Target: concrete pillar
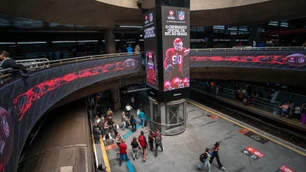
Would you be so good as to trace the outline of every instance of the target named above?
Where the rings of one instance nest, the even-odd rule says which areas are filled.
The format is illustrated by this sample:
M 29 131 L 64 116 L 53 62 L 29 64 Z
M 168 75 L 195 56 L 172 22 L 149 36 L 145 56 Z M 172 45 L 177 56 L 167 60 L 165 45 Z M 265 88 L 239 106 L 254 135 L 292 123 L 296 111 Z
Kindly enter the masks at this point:
M 115 37 L 113 29 L 106 29 L 104 34 L 105 44 L 105 50 L 107 54 L 112 53 L 116 53 L 116 46 Z
M 161 119 L 160 123 L 165 125 L 161 125 L 161 129 L 160 130 L 161 134 L 165 135 L 166 131 L 166 125 L 165 127 L 166 121 L 166 114 L 167 116 L 166 112 L 166 108 L 165 103 L 160 103 L 160 113 L 161 113 L 160 115 Z
M 259 27 L 250 27 L 250 37 L 249 35 L 250 45 L 252 45 L 253 40 L 255 40 L 257 45 L 256 46 L 260 43 L 260 38 L 261 28 Z
M 117 110 L 121 109 L 121 105 L 120 94 L 120 89 L 118 88 L 114 88 L 116 89 L 111 89 L 112 96 L 114 104 L 114 108 L 118 109 Z

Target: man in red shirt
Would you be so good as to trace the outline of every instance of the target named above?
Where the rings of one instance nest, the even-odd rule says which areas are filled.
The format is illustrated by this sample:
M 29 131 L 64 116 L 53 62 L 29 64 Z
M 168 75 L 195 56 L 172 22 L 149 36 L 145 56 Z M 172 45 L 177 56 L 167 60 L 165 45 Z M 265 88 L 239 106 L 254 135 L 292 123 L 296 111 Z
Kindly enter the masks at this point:
M 122 140 L 119 146 L 120 160 L 119 166 L 121 166 L 122 162 L 123 161 L 121 160 L 125 158 L 127 162 L 129 160 L 127 154 L 127 145 L 126 145 L 124 140 Z
M 145 135 L 144 137 L 144 133 L 145 132 L 141 131 L 141 135 L 139 135 L 138 140 L 141 146 L 143 151 L 143 155 L 144 157 L 143 161 L 146 162 L 146 155 L 147 141 Z

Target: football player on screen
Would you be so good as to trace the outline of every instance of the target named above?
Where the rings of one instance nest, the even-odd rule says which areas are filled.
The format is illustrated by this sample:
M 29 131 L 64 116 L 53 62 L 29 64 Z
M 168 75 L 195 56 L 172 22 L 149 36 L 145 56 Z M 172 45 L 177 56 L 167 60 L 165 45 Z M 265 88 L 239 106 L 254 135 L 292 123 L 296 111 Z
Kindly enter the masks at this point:
M 184 47 L 183 46 L 183 42 L 181 38 L 175 38 L 173 42 L 173 48 L 169 48 L 166 52 L 166 57 L 164 61 L 165 76 L 165 80 L 171 80 L 176 77 L 183 79 L 184 76 L 182 66 L 183 68 L 184 57 L 189 54 L 190 51 L 191 50 Z

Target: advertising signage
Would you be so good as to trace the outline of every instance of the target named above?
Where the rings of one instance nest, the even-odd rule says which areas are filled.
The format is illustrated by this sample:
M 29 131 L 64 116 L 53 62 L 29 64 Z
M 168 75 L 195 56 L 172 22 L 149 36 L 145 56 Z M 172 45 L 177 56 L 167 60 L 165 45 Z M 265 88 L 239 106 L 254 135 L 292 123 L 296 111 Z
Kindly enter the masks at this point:
M 144 23 L 144 47 L 146 58 L 147 85 L 153 88 L 149 94 L 161 102 L 166 102 L 187 97 L 189 94 L 189 71 L 190 63 L 189 59 L 190 49 L 190 14 L 189 8 L 172 7 L 168 6 L 158 6 L 143 15 Z
M 163 55 L 163 63 L 164 85 L 164 91 L 169 91 L 189 87 L 189 68 L 190 64 L 189 61 L 190 43 L 190 39 L 189 14 L 189 9 L 164 6 L 162 9 L 162 19 Z
M 158 83 L 159 85 L 158 78 L 158 66 L 157 62 L 158 62 L 156 54 L 156 43 L 157 45 L 156 36 L 156 21 L 155 10 L 152 10 L 144 14 L 143 18 L 144 26 L 144 34 L 145 48 L 144 46 L 146 61 L 146 84 L 151 87 L 157 90 L 158 90 Z

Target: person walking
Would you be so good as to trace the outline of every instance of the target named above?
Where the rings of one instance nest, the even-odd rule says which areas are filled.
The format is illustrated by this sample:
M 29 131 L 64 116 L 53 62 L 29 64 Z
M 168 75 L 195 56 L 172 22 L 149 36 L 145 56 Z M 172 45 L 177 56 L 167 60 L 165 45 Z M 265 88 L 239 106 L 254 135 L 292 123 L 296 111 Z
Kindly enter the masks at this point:
M 150 130 L 148 135 L 148 139 L 149 145 L 151 152 L 153 152 L 153 147 L 154 137 L 154 133 Z
M 129 127 L 130 123 L 130 121 L 127 116 L 126 116 L 124 112 L 122 112 L 122 130 L 125 130 L 126 127 Z
M 131 115 L 130 122 L 130 123 L 132 127 L 132 132 L 135 132 L 136 130 L 136 126 L 137 122 L 133 115 Z
M 118 146 L 118 148 L 122 140 L 122 137 L 119 132 L 118 132 L 115 139 L 116 143 Z
M 94 130 L 94 138 L 95 144 L 99 144 L 100 142 L 99 138 L 100 139 L 101 132 L 98 127 L 95 127 Z
M 210 162 L 210 164 L 212 163 L 215 157 L 216 157 L 219 169 L 223 170 L 224 172 L 226 169 L 222 164 L 220 161 L 220 159 L 218 153 L 220 149 L 220 143 L 218 142 L 217 141 L 211 150 L 212 154 L 211 158 L 209 162 Z
M 140 144 L 143 151 L 143 161 L 146 162 L 146 155 L 147 141 L 145 135 L 144 137 L 144 133 L 142 130 L 141 133 L 138 138 L 138 140 Z
M 203 168 L 204 167 L 206 168 L 207 172 L 211 172 L 210 167 L 210 161 L 209 163 L 210 158 L 210 154 L 209 150 L 210 152 L 209 148 L 206 148 L 205 153 L 201 154 L 200 159 L 200 161 L 203 163 L 199 165 L 197 165 L 197 169 L 199 170 Z
M 137 138 L 135 137 L 133 137 L 133 141 L 131 143 L 133 154 L 133 158 L 134 162 L 136 157 L 137 160 L 139 157 L 138 150 L 140 147 L 138 141 L 137 143 Z
M 145 124 L 145 119 L 146 117 L 142 109 L 141 108 L 138 116 L 141 121 L 142 128 L 144 128 Z
M 126 110 L 126 114 L 124 114 L 128 117 L 130 117 L 130 113 L 133 108 L 132 109 L 132 105 L 131 107 L 129 103 L 127 103 L 125 110 Z
M 121 142 L 119 146 L 120 160 L 119 166 L 120 166 L 122 165 L 122 161 L 125 157 L 126 161 L 129 161 L 127 154 L 127 145 L 126 145 L 124 140 L 121 140 Z
M 154 134 L 155 142 L 155 158 L 157 158 L 158 153 L 157 150 L 158 152 L 158 147 L 162 148 L 161 149 L 161 153 L 163 150 L 162 141 L 162 137 L 158 129 L 156 129 L 156 133 Z

